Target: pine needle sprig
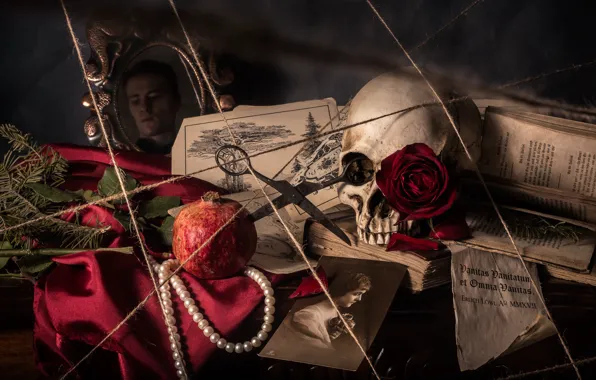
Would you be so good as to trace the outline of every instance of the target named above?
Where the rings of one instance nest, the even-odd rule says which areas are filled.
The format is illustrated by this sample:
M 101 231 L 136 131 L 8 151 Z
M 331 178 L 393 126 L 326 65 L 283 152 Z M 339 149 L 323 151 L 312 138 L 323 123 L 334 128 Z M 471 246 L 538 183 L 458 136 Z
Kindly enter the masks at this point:
M 0 136 L 7 140 L 11 146 L 5 155 L 0 166 L 0 224 L 4 228 L 19 225 L 32 219 L 59 211 L 65 207 L 65 202 L 55 202 L 34 189 L 31 185 L 57 187 L 64 182 L 68 167 L 66 160 L 50 147 L 46 146 L 42 148 L 35 142 L 29 134 L 23 133 L 13 125 L 3 124 L 0 128 Z M 95 227 L 83 226 L 76 222 L 70 222 L 57 218 L 49 218 L 0 234 L 1 241 L 9 242 L 12 247 L 21 247 L 30 249 L 34 242 L 47 243 L 64 248 L 97 248 L 102 237 L 110 228 L 97 223 Z

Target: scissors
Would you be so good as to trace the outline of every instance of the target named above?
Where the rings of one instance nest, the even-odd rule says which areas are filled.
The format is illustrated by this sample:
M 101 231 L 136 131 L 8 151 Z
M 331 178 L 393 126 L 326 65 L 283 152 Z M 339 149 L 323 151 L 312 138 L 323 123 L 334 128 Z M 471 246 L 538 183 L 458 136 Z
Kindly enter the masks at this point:
M 362 185 L 372 180 L 374 172 L 367 157 L 355 157 L 347 162 L 341 174 L 337 177 L 322 183 L 304 181 L 294 187 L 287 180 L 273 180 L 258 172 L 252 167 L 248 154 L 240 147 L 233 145 L 224 145 L 215 152 L 216 164 L 226 173 L 231 176 L 240 176 L 252 172 L 257 178 L 278 191 L 281 195 L 271 202 L 278 210 L 290 204 L 295 204 L 347 244 L 352 245 L 346 234 L 321 211 L 305 197 L 310 194 L 340 182 L 346 182 L 357 186 Z M 266 204 L 251 214 L 252 221 L 256 221 L 274 212 L 271 204 Z

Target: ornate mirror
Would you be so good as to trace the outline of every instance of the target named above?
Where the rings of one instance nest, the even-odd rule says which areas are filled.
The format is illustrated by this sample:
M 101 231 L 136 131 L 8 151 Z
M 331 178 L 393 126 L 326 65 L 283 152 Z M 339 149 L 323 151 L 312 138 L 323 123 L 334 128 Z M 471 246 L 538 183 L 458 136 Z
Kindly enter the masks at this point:
M 129 12 L 101 10 L 91 17 L 87 26 L 87 38 L 91 52 L 86 68 L 88 79 L 93 83 L 98 107 L 94 107 L 89 93 L 85 94 L 81 103 L 92 111 L 84 126 L 85 133 L 92 145 L 105 146 L 108 138 L 114 148 L 160 153 L 168 153 L 183 118 L 202 115 L 217 110 L 199 69 L 199 64 L 210 78 L 217 94 L 233 81 L 233 73 L 228 69 L 219 69 L 216 52 L 205 47 L 197 31 L 190 28 L 191 22 L 186 25 L 189 36 L 199 60 L 198 65 L 194 58 L 179 24 L 172 13 L 135 10 Z M 234 101 L 230 95 L 218 95 L 219 103 L 224 110 L 233 109 Z M 103 136 L 99 121 L 100 116 L 103 120 L 108 136 Z

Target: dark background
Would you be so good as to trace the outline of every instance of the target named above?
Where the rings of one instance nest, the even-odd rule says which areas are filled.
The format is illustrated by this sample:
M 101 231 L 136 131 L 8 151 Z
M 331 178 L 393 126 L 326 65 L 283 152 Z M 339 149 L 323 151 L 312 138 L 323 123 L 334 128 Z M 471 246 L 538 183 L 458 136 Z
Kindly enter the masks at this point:
M 363 0 L 326 1 L 300 0 L 218 0 L 180 1 L 176 3 L 181 10 L 192 10 L 197 14 L 196 23 L 216 20 L 210 28 L 216 36 L 225 36 L 227 49 L 236 57 L 236 83 L 241 104 L 273 104 L 333 96 L 339 104 L 345 103 L 363 85 L 386 67 L 403 65 L 405 61 L 399 49 Z M 457 76 L 496 85 L 596 59 L 591 1 L 531 0 L 484 0 L 477 3 L 468 13 L 412 55 L 426 69 L 439 69 Z M 0 123 L 13 123 L 23 130 L 32 133 L 39 142 L 65 142 L 88 144 L 83 132 L 83 122 L 89 114 L 80 101 L 86 89 L 58 0 L 30 1 L 3 1 L 0 10 L 1 61 L 0 76 Z M 375 0 L 375 4 L 406 48 L 412 49 L 471 4 L 471 0 L 415 0 L 403 1 Z M 596 69 L 595 65 L 530 82 L 525 88 L 539 95 L 583 105 L 593 102 Z M 85 54 L 89 53 L 85 39 L 85 24 L 91 12 L 99 6 L 100 1 L 66 0 Z M 133 1 L 101 1 L 102 5 L 153 7 L 171 13 L 167 0 L 137 0 Z

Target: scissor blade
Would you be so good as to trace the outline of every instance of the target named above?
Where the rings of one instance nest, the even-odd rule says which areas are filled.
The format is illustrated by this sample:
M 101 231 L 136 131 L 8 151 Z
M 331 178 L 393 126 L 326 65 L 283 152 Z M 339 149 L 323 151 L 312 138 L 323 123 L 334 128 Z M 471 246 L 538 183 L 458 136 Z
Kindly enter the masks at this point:
M 343 230 L 342 230 L 334 223 L 321 211 L 309 201 L 305 198 L 299 205 L 299 207 L 309 214 L 317 221 L 325 227 L 348 245 L 351 246 L 350 240 Z
M 333 233 L 343 241 L 349 246 L 351 246 L 351 242 L 350 240 L 343 230 L 342 230 L 334 223 L 333 223 L 330 219 L 326 218 L 322 220 L 318 220 L 319 224 L 320 223 L 330 231 Z
M 267 203 L 255 211 L 250 215 L 251 219 L 255 222 L 273 213 L 273 209 L 270 203 Z M 284 207 L 292 202 L 283 195 L 278 196 L 280 197 L 275 198 L 272 202 L 278 210 Z

